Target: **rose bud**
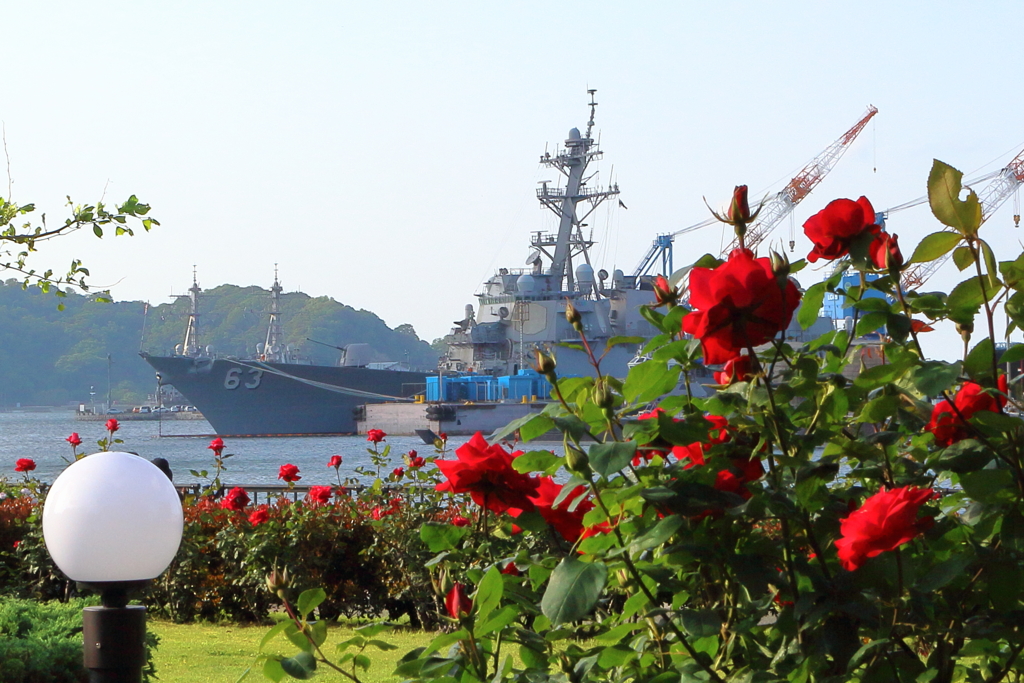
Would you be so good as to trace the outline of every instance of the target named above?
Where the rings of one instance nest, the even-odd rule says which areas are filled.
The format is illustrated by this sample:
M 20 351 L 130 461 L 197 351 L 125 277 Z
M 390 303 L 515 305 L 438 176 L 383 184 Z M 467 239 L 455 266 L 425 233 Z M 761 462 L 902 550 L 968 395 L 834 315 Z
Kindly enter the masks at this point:
M 790 263 L 788 259 L 785 255 L 772 250 L 770 253 L 770 262 L 772 270 L 779 278 L 788 278 L 790 271 Z
M 567 321 L 573 326 L 577 333 L 582 333 L 583 329 L 580 312 L 573 306 L 572 302 L 567 300 L 566 303 L 566 311 L 565 313 Z
M 668 280 L 662 275 L 658 275 L 653 282 L 653 288 L 655 295 L 657 306 L 667 305 L 670 308 L 675 305 L 679 297 L 678 289 L 670 284 Z
M 286 599 L 285 594 L 286 589 L 290 586 L 290 577 L 287 568 L 279 571 L 276 566 L 266 578 L 266 583 L 268 590 L 282 599 Z
M 554 384 L 556 380 L 555 369 L 556 365 L 556 361 L 554 356 L 539 348 L 534 348 L 535 360 L 533 366 L 536 371 L 547 379 L 550 383 Z
M 958 332 L 965 343 L 969 341 L 974 330 L 974 326 L 973 322 L 956 323 L 956 331 Z
M 446 596 L 445 601 L 446 610 L 452 619 L 459 619 L 465 615 L 469 614 L 472 608 L 472 601 L 467 594 L 464 587 L 461 583 L 455 583 L 453 587 Z
M 728 218 L 733 225 L 738 227 L 740 223 L 747 224 L 751 219 L 748 201 L 748 186 L 744 185 L 740 185 L 735 187 L 731 204 L 728 211 Z
M 566 452 L 565 460 L 567 469 L 576 474 L 587 475 L 590 471 L 588 455 L 582 451 L 570 445 Z

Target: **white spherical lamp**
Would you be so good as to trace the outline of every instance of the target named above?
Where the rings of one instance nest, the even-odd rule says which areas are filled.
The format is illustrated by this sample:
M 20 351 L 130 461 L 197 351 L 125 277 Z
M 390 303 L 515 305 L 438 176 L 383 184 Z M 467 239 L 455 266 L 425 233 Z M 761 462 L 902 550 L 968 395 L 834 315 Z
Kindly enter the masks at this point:
M 183 531 L 183 511 L 177 491 L 166 475 L 152 463 L 138 456 L 122 452 L 102 452 L 79 459 L 60 474 L 47 494 L 43 511 L 43 530 L 46 546 L 55 563 L 70 579 L 85 583 L 137 582 L 156 578 L 167 568 L 178 550 Z

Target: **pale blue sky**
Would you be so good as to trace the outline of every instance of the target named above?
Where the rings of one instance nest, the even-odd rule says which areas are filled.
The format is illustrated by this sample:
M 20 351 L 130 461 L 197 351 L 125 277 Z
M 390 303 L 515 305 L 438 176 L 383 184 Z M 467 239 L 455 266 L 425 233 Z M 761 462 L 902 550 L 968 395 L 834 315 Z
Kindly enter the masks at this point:
M 757 194 L 777 190 L 798 169 L 840 135 L 873 103 L 880 112 L 838 167 L 795 212 L 796 227 L 833 198 L 867 195 L 879 210 L 921 196 L 933 156 L 973 173 L 1003 167 L 1024 145 L 1020 40 L 1024 4 L 1008 2 L 780 2 L 770 3 L 476 2 L 248 2 L 25 2 L 5 8 L 5 65 L 0 115 L 5 125 L 15 197 L 59 217 L 64 194 L 83 201 L 139 194 L 164 224 L 149 235 L 100 242 L 84 234 L 48 246 L 36 263 L 64 267 L 72 254 L 83 255 L 98 285 L 116 283 L 115 298 L 159 301 L 188 287 L 194 262 L 204 288 L 226 283 L 269 285 L 277 261 L 284 286 L 375 311 L 391 326 L 409 322 L 428 340 L 444 334 L 488 274 L 499 266 L 522 266 L 530 231 L 553 226 L 534 198 L 535 182 L 554 177 L 536 162 L 541 153 L 587 121 L 586 88 L 597 87 L 605 182 L 613 169 L 629 211 L 601 209 L 594 217 L 600 266 L 631 271 L 656 234 L 699 222 L 706 216 L 702 196 L 715 206 L 740 182 Z M 938 226 L 923 206 L 889 218 L 906 251 Z M 985 228 L 1001 256 L 1020 249 L 1010 199 Z M 718 248 L 722 232 L 713 228 L 677 241 L 676 265 Z M 936 332 L 930 351 L 951 358 L 959 350 L 954 335 Z M 932 280 L 937 288 L 955 285 L 958 274 L 951 264 Z M 810 250 L 800 233 L 795 257 Z M 788 221 L 777 238 L 788 240 Z

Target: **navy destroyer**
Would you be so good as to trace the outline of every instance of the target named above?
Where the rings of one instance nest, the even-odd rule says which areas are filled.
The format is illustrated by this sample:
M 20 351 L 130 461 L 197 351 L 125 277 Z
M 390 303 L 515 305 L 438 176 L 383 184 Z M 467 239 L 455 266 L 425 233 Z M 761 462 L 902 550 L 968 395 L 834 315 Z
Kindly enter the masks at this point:
M 276 274 L 271 296 L 270 319 L 266 341 L 257 346 L 257 356 L 246 359 L 217 357 L 199 343 L 200 290 L 195 280 L 189 291 L 190 311 L 184 339 L 172 356 L 153 356 L 142 351 L 141 356 L 156 370 L 159 383 L 173 386 L 203 413 L 217 434 L 224 436 L 261 436 L 347 434 L 356 433 L 356 411 L 367 403 L 402 400 L 424 392 L 427 373 L 412 371 L 403 363 L 370 363 L 371 349 L 365 344 L 351 344 L 341 349 L 342 355 L 337 367 L 300 362 L 290 347 L 284 345 L 279 306 L 282 289 Z

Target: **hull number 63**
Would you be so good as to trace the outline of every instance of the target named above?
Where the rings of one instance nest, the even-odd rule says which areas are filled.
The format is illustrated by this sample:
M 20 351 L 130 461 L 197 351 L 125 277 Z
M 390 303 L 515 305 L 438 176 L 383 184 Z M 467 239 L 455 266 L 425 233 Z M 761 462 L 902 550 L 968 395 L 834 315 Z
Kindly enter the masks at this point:
M 234 367 L 227 371 L 224 382 L 224 388 L 230 390 L 236 389 L 241 385 L 248 389 L 256 389 L 260 384 L 263 373 L 263 369 L 248 369 L 248 381 L 242 383 L 242 368 Z

